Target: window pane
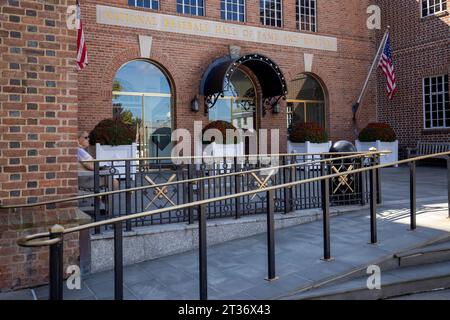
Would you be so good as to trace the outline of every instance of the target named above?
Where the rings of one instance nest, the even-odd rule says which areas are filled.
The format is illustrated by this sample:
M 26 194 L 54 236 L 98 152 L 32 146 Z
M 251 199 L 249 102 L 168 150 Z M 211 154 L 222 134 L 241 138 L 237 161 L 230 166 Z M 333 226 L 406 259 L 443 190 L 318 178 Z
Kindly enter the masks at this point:
M 226 20 L 235 21 L 240 21 L 244 22 L 244 13 L 245 11 L 244 0 L 221 0 L 221 15 L 222 19 Z
M 424 80 L 424 101 L 425 103 L 424 108 L 425 124 L 426 128 L 442 128 L 449 127 L 450 110 L 448 96 L 448 75 L 441 76 L 426 78 Z
M 159 9 L 159 0 L 128 0 L 128 5 L 130 6 L 146 8 L 153 9 Z
M 288 104 L 288 129 L 292 125 L 294 125 L 299 122 L 314 122 L 325 128 L 326 123 L 325 112 L 325 101 L 323 88 L 315 78 L 306 74 L 301 74 L 289 84 L 289 95 L 287 100 Z
M 424 17 L 429 15 L 446 10 L 447 6 L 447 0 L 422 0 L 422 16 Z
M 262 24 L 280 27 L 282 26 L 282 11 L 281 0 L 260 0 L 260 19 Z
M 170 85 L 166 76 L 158 67 L 147 61 L 141 60 L 136 60 L 123 65 L 117 72 L 113 82 L 113 114 L 122 114 L 127 121 L 139 128 L 137 139 L 139 151 L 140 155 L 146 157 L 165 157 L 170 156 L 172 145 L 170 138 L 172 130 L 172 98 Z
M 316 26 L 316 0 L 296 0 L 296 12 L 297 26 L 299 30 L 306 31 L 316 32 L 317 27 Z
M 195 15 L 202 16 L 204 15 L 204 1 L 202 0 L 177 0 L 177 12 L 180 13 Z

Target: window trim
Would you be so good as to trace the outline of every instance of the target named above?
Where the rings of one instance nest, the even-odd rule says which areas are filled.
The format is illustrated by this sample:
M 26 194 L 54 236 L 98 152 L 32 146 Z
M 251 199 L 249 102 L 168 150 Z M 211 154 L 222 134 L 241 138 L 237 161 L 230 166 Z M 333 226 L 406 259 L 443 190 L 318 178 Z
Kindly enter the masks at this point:
M 446 127 L 446 107 L 445 103 L 450 103 L 450 102 L 445 100 L 445 84 L 444 77 L 449 75 L 443 74 L 439 74 L 441 75 L 436 75 L 424 77 L 422 79 L 422 100 L 423 106 L 423 130 L 427 131 L 444 130 L 450 129 L 450 125 Z M 437 92 L 436 94 L 440 94 L 441 93 L 443 96 L 444 101 L 443 118 L 443 124 L 445 125 L 441 126 L 433 127 L 433 112 L 431 109 L 430 115 L 430 119 L 431 127 L 427 128 L 426 125 L 427 118 L 426 117 L 425 91 L 425 79 L 430 79 L 430 88 L 431 86 L 431 79 L 434 78 L 440 78 L 438 77 L 443 77 L 443 91 L 441 92 Z M 448 85 L 447 83 L 447 90 L 449 90 Z M 431 88 L 430 90 L 430 98 L 431 96 Z
M 437 17 L 444 15 L 448 13 L 448 4 L 449 4 L 447 0 L 443 0 L 440 4 L 441 10 L 435 12 L 430 14 L 429 11 L 430 6 L 429 3 L 430 0 L 421 0 L 420 2 L 420 6 L 419 6 L 421 18 L 425 18 L 435 16 L 439 16 Z M 423 15 L 423 1 L 427 1 L 427 15 Z M 445 1 L 446 1 L 447 7 L 447 9 L 442 9 L 442 5 L 444 2 Z

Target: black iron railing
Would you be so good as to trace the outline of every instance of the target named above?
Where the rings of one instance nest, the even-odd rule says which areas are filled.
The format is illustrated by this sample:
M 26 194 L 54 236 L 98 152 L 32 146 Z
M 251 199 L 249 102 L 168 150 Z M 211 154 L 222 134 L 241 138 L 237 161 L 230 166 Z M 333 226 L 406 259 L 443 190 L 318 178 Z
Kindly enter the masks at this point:
M 104 219 L 188 203 L 201 199 L 199 191 L 202 187 L 203 198 L 213 198 L 295 181 L 318 177 L 322 175 L 320 162 L 309 163 L 313 160 L 324 160 L 333 156 L 329 154 L 303 155 L 283 155 L 276 157 L 277 163 L 266 164 L 259 160 L 253 161 L 251 156 L 236 158 L 215 158 L 207 163 L 191 164 L 175 164 L 169 159 L 134 159 L 102 161 L 94 161 L 93 184 L 83 189 L 89 192 L 100 194 L 111 191 L 104 199 L 92 198 L 90 207 L 83 206 L 97 221 Z M 278 213 L 285 213 L 303 209 L 320 208 L 322 201 L 320 182 L 312 181 L 311 183 L 295 186 L 287 190 L 279 190 L 275 192 L 274 210 Z M 263 192 L 253 195 L 211 203 L 205 208 L 207 218 L 239 217 L 249 215 L 264 213 L 266 209 L 266 196 Z M 368 172 L 346 176 L 346 180 L 332 181 L 331 202 L 333 206 L 367 203 L 369 199 L 368 186 Z M 190 208 L 181 210 L 172 210 L 164 213 L 130 221 L 127 225 L 127 231 L 134 227 L 158 224 L 186 222 L 193 223 L 196 219 L 196 212 Z M 328 173 L 332 173 L 360 168 L 379 163 L 379 154 L 363 159 L 356 153 L 340 155 L 333 165 L 326 168 Z M 103 164 L 107 164 L 107 169 L 101 169 Z M 132 194 L 126 190 L 133 190 Z
M 94 160 L 94 171 L 84 173 L 80 177 L 81 186 L 89 194 L 59 200 L 45 201 L 17 206 L 0 206 L 0 208 L 14 208 L 38 206 L 54 206 L 58 203 L 70 201 L 79 201 L 81 207 L 93 217 L 95 222 L 115 217 L 164 208 L 173 207 L 178 204 L 189 203 L 200 199 L 211 198 L 257 189 L 261 190 L 268 186 L 313 178 L 330 173 L 341 172 L 373 165 L 379 163 L 380 152 L 367 153 L 284 154 L 280 155 L 254 155 L 232 158 L 205 157 L 121 159 Z M 317 180 L 312 182 L 275 191 L 274 210 L 278 213 L 287 213 L 297 210 L 322 207 L 321 185 Z M 368 183 L 368 171 L 358 174 L 349 174 L 342 178 L 332 180 L 330 187 L 330 202 L 332 206 L 355 204 L 365 205 L 369 200 Z M 239 217 L 248 215 L 265 213 L 267 204 L 265 192 L 208 204 L 206 211 L 207 218 Z M 128 232 L 134 227 L 166 223 L 186 222 L 191 223 L 197 220 L 197 212 L 191 208 L 173 210 L 133 220 L 127 220 L 125 227 Z M 325 162 L 333 163 L 322 172 L 321 163 Z M 87 207 L 81 204 L 88 199 L 93 206 Z M 87 186 L 82 183 L 85 178 L 91 184 Z M 96 233 L 102 232 L 101 228 L 95 228 Z M 190 164 L 196 160 L 201 160 L 200 163 Z M 106 163 L 108 168 L 100 167 Z
M 418 157 L 382 165 L 378 164 L 367 167 L 363 167 L 346 171 L 323 175 L 303 180 L 287 182 L 279 185 L 267 186 L 260 190 L 251 190 L 209 199 L 202 198 L 187 204 L 176 205 L 170 208 L 161 208 L 146 212 L 138 213 L 127 216 L 121 216 L 103 221 L 99 221 L 67 229 L 60 226 L 54 226 L 48 232 L 31 235 L 18 240 L 19 245 L 27 247 L 42 246 L 50 246 L 50 299 L 62 299 L 63 270 L 62 265 L 64 235 L 111 224 L 114 228 L 115 299 L 123 299 L 123 252 L 122 248 L 123 234 L 123 224 L 130 220 L 137 219 L 174 210 L 196 209 L 199 225 L 199 249 L 200 299 L 207 299 L 207 275 L 206 208 L 210 203 L 219 202 L 246 196 L 251 196 L 264 191 L 266 195 L 268 266 L 268 280 L 276 280 L 275 266 L 274 207 L 275 191 L 284 190 L 319 180 L 321 187 L 323 218 L 323 241 L 324 259 L 328 261 L 331 257 L 330 228 L 330 182 L 334 179 L 341 181 L 351 174 L 359 174 L 365 172 L 370 172 L 368 185 L 370 197 L 370 242 L 373 244 L 377 243 L 377 222 L 376 218 L 377 202 L 377 170 L 389 166 L 410 163 L 410 220 L 410 230 L 416 230 L 416 174 L 415 165 L 417 161 L 438 156 L 446 156 L 448 169 L 448 197 L 450 203 L 450 152 Z M 337 158 L 321 160 L 313 163 L 320 163 L 321 173 L 326 173 L 328 169 Z M 365 154 L 360 158 L 373 157 L 373 155 Z M 200 195 L 203 195 L 202 184 L 200 184 Z M 50 238 L 47 240 L 38 240 L 43 238 Z

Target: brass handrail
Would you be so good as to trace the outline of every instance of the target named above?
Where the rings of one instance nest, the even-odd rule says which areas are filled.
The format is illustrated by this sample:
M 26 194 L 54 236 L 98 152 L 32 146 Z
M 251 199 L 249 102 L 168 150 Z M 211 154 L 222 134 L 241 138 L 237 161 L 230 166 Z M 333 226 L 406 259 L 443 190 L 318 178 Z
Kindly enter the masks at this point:
M 129 220 L 141 218 L 152 215 L 171 211 L 184 209 L 203 205 L 207 204 L 255 194 L 262 192 L 266 192 L 280 189 L 293 187 L 298 185 L 335 178 L 341 176 L 379 169 L 391 166 L 408 163 L 431 158 L 443 156 L 450 157 L 450 151 L 429 155 L 421 156 L 374 166 L 361 168 L 313 178 L 302 180 L 254 190 L 247 191 L 231 195 L 227 195 L 209 199 L 195 201 L 188 204 L 184 204 L 160 209 L 123 216 L 102 221 L 90 223 L 66 229 L 61 233 L 67 234 L 110 224 L 113 224 Z M 31 246 L 44 246 L 51 245 L 50 241 L 60 238 L 53 239 L 41 241 L 34 241 Z M 27 242 L 30 236 L 20 239 L 16 242 L 21 246 L 26 247 L 30 246 Z M 45 237 L 50 237 L 50 232 L 39 234 L 40 238 Z M 331 159 L 326 159 L 329 161 L 334 161 Z
M 327 162 L 331 160 L 343 160 L 356 157 L 366 157 L 374 155 L 382 155 L 391 153 L 391 151 L 388 150 L 382 151 L 359 153 L 352 153 L 349 155 L 334 158 L 315 160 L 279 166 L 263 167 L 255 169 L 237 172 L 227 173 L 217 175 L 201 177 L 157 184 L 111 191 L 96 193 L 73 197 L 71 197 L 55 200 L 51 200 L 33 203 L 17 205 L 0 205 L 0 209 L 14 209 L 35 207 L 40 206 L 59 203 L 75 201 L 92 198 L 112 195 L 120 193 L 131 192 L 174 185 L 184 183 L 189 183 L 217 178 L 240 175 L 247 173 L 254 173 L 271 169 L 280 169 Z M 328 153 L 324 153 L 323 155 L 328 155 Z M 312 155 L 318 155 L 317 153 Z
M 256 154 L 237 156 L 192 156 L 170 157 L 150 157 L 128 158 L 100 159 L 84 160 L 78 162 L 83 163 L 108 162 L 136 161 L 159 160 L 189 159 L 213 159 L 236 158 L 240 159 L 245 158 L 256 158 L 269 157 L 292 156 L 324 155 L 359 154 L 364 152 L 323 152 L 321 153 L 292 153 L 270 154 Z M 382 155 L 391 153 L 390 149 L 378 152 Z M 196 162 L 192 164 L 197 164 Z

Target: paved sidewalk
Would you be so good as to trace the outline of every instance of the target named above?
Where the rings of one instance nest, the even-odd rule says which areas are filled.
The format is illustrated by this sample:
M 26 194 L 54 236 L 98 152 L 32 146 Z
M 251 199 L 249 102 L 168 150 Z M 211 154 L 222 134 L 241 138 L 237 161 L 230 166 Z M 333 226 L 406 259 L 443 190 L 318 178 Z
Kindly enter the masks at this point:
M 409 185 L 406 168 L 383 169 L 383 199 L 385 203 L 378 208 L 378 245 L 368 244 L 370 237 L 368 209 L 331 218 L 331 249 L 334 260 L 330 262 L 322 261 L 322 221 L 276 230 L 276 273 L 279 279 L 272 282 L 266 281 L 267 265 L 266 234 L 263 234 L 208 247 L 208 289 L 209 299 L 273 299 L 320 280 L 352 270 L 358 267 L 370 265 L 397 252 L 409 249 L 446 236 L 450 236 L 450 223 L 446 193 L 445 170 L 430 170 L 418 167 L 418 202 L 417 231 L 408 231 L 409 218 L 408 197 Z M 198 299 L 198 250 L 132 265 L 124 268 L 124 299 Z M 113 271 L 94 274 L 83 279 L 81 290 L 65 290 L 64 299 L 113 299 Z M 0 295 L 0 299 L 46 299 L 48 294 L 48 286 L 30 289 Z

